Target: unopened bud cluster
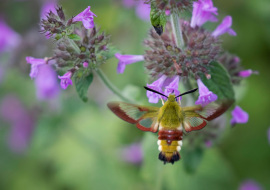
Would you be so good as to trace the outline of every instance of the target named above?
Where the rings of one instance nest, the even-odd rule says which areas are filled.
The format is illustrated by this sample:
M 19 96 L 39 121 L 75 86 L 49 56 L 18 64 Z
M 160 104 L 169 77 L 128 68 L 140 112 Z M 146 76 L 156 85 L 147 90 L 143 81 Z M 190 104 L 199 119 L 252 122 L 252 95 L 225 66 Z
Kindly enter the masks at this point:
M 216 60 L 221 51 L 221 47 L 218 38 L 214 38 L 211 33 L 199 27 L 191 28 L 189 22 L 185 21 L 181 23 L 185 43 L 185 47 L 181 48 L 177 46 L 173 37 L 172 30 L 169 22 L 166 27 L 166 30 L 160 37 L 156 32 L 151 29 L 149 39 L 145 39 L 145 44 L 151 49 L 146 51 L 144 56 L 145 60 L 145 67 L 149 73 L 153 80 L 161 75 L 172 76 L 178 75 L 183 78 L 187 78 L 191 75 L 197 79 L 200 78 L 199 74 L 203 73 L 207 76 L 209 76 L 208 72 L 208 67 L 211 61 Z
M 99 33 L 98 29 L 94 28 L 88 30 L 81 26 L 81 28 L 75 31 L 80 38 L 80 40 L 73 40 L 74 44 L 71 43 L 71 39 L 64 38 L 58 41 L 56 50 L 54 52 L 54 56 L 56 60 L 58 67 L 74 66 L 78 68 L 82 67 L 84 62 L 90 63 L 89 66 L 90 69 L 94 69 L 98 67 L 105 62 L 107 58 L 104 54 L 107 50 L 108 39 L 110 38 L 103 33 Z M 74 46 L 74 45 L 77 46 L 77 52 Z
M 192 1 L 190 0 L 146 0 L 145 2 L 148 4 L 150 4 L 157 8 L 157 9 L 161 11 L 170 10 L 172 12 L 179 12 L 183 11 L 183 10 L 191 7 L 192 3 Z

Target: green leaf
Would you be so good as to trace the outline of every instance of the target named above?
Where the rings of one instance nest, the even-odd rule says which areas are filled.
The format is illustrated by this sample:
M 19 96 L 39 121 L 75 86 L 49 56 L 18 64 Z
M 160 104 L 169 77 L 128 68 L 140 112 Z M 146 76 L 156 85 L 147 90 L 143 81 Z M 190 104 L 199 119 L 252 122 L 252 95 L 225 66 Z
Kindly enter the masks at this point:
M 87 97 L 87 92 L 89 87 L 93 80 L 93 73 L 91 73 L 85 76 L 81 76 L 78 74 L 75 78 L 76 89 L 79 96 L 82 100 L 82 101 L 87 102 L 88 98 Z
M 211 79 L 208 79 L 204 76 L 206 75 L 201 74 L 200 77 L 202 81 L 208 88 L 211 91 L 217 95 L 219 100 L 233 100 L 235 99 L 234 95 L 235 96 L 232 84 L 230 78 L 230 77 L 227 71 L 220 63 L 216 62 L 211 62 L 210 65 L 209 70 L 210 70 L 209 74 L 211 75 Z
M 69 34 L 68 37 L 69 39 L 77 41 L 81 40 L 80 36 L 79 36 L 75 34 Z
M 167 20 L 166 16 L 164 11 L 162 12 L 157 9 L 152 3 L 151 5 L 150 17 L 151 23 L 152 25 L 158 34 L 160 35 L 162 34 L 166 24 Z

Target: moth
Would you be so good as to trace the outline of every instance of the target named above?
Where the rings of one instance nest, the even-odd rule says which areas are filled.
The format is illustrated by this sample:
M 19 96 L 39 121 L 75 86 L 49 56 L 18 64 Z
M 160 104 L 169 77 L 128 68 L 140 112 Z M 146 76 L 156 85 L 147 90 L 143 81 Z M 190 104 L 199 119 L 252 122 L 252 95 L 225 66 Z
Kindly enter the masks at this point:
M 230 106 L 232 104 L 228 101 L 218 102 L 213 102 L 203 107 L 201 105 L 197 105 L 188 107 L 181 107 L 180 96 L 195 92 L 197 88 L 186 92 L 176 96 L 173 93 L 168 96 L 147 87 L 143 87 L 147 90 L 151 91 L 167 98 L 167 100 L 162 107 L 142 106 L 137 105 L 123 102 L 111 102 L 107 104 L 111 111 L 123 120 L 127 122 L 132 124 L 136 124 L 137 128 L 143 131 L 149 131 L 155 133 L 158 131 L 158 148 L 160 152 L 158 158 L 165 163 L 170 163 L 172 164 L 180 159 L 180 155 L 179 151 L 181 150 L 183 134 L 184 131 L 189 132 L 202 129 L 207 125 L 208 121 L 210 121 L 224 113 Z M 177 98 L 179 98 L 179 102 L 177 102 Z

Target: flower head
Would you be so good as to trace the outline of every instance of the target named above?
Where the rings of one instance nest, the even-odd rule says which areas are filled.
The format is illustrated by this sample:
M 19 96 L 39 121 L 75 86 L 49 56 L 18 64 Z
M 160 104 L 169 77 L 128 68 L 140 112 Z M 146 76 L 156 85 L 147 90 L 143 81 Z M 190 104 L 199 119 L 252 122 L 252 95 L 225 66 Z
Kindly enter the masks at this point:
M 83 64 L 83 67 L 86 68 L 88 67 L 89 63 L 85 61 Z
M 252 74 L 258 74 L 258 72 L 256 71 L 254 71 L 250 69 L 246 70 L 243 70 L 238 73 L 239 76 L 244 78 L 248 77 Z
M 42 100 L 51 99 L 55 97 L 59 94 L 59 88 L 57 79 L 57 75 L 56 73 L 50 65 L 43 65 L 39 67 L 39 72 L 35 80 L 36 92 L 38 99 Z
M 174 96 L 176 96 L 180 95 L 180 91 L 178 90 L 179 86 L 179 76 L 174 76 L 173 79 L 169 84 L 170 85 L 166 85 L 166 84 L 162 86 L 165 86 L 165 93 L 163 93 L 167 96 L 168 96 L 173 93 L 176 95 Z
M 248 113 L 243 110 L 238 106 L 236 106 L 234 110 L 231 112 L 232 116 L 231 122 L 230 120 L 232 126 L 233 126 L 237 123 L 247 123 L 249 118 L 249 117 Z
M 217 8 L 213 6 L 212 0 L 200 0 L 197 2 L 193 2 L 193 10 L 192 15 L 191 22 L 190 26 L 194 28 L 196 26 L 201 26 L 206 22 L 208 21 L 213 22 L 217 22 L 217 19 L 215 15 L 218 15 L 217 10 L 218 10 Z
M 40 66 L 46 64 L 46 60 L 44 59 L 39 59 L 31 57 L 27 56 L 29 57 L 26 57 L 26 59 L 27 63 L 31 64 L 31 67 L 30 76 L 33 80 L 34 77 L 35 79 L 38 74 L 39 70 L 38 71 L 39 67 Z
M 16 47 L 21 41 L 21 37 L 5 23 L 3 19 L 0 18 L 0 29 L 1 33 L 0 38 L 0 52 L 4 51 L 8 51 Z
M 86 29 L 94 28 L 94 16 L 97 17 L 94 13 L 90 11 L 90 6 L 88 6 L 84 11 L 80 13 L 71 20 L 74 22 L 76 22 L 81 21 Z
M 123 73 L 125 69 L 125 67 L 126 65 L 141 61 L 145 60 L 143 59 L 145 58 L 141 55 L 122 55 L 118 53 L 116 53 L 115 56 L 119 61 L 118 63 L 117 72 L 119 73 Z
M 71 78 L 73 74 L 71 71 L 69 71 L 62 76 L 58 76 L 59 79 L 61 79 L 61 83 L 60 84 L 63 89 L 66 89 L 69 85 L 73 85 Z
M 198 79 L 197 82 L 199 90 L 199 95 L 198 100 L 194 103 L 197 104 L 202 104 L 200 105 L 205 106 L 211 102 L 215 101 L 216 99 L 217 101 L 218 96 L 212 92 L 205 86 L 201 80 L 202 79 Z
M 231 30 L 232 21 L 232 17 L 230 16 L 226 16 L 223 20 L 221 24 L 212 32 L 212 36 L 217 37 L 225 33 L 228 33 L 230 35 L 235 36 L 237 35 L 235 31 L 232 28 Z
M 164 82 L 165 81 L 167 77 L 164 75 L 162 75 L 159 79 L 155 81 L 151 84 L 147 84 L 147 87 L 157 91 L 161 93 L 163 93 L 162 89 Z M 158 103 L 160 96 L 160 95 L 150 91 L 147 91 L 147 96 L 149 100 L 150 103 Z
M 244 181 L 239 188 L 239 190 L 262 190 L 261 186 L 256 182 L 253 180 L 249 180 L 251 179 Z

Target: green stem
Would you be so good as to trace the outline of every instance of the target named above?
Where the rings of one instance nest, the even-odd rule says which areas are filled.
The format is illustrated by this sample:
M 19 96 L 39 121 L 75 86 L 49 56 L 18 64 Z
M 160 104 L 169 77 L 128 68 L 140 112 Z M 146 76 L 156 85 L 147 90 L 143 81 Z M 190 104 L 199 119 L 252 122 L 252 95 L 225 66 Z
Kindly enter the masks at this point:
M 126 102 L 135 103 L 134 101 L 122 95 L 124 94 L 120 92 L 109 80 L 104 74 L 101 70 L 97 69 L 99 70 L 96 70 L 96 72 L 99 77 L 108 88 L 116 95 L 121 99 Z
M 179 21 L 179 17 L 178 17 L 177 13 L 172 13 L 170 17 L 173 31 L 174 37 L 175 35 L 176 44 L 178 47 L 183 48 L 184 46 L 184 42 L 182 32 L 181 25 Z
M 72 40 L 67 37 L 67 38 L 69 42 L 77 53 L 80 54 L 81 51 L 77 44 Z

